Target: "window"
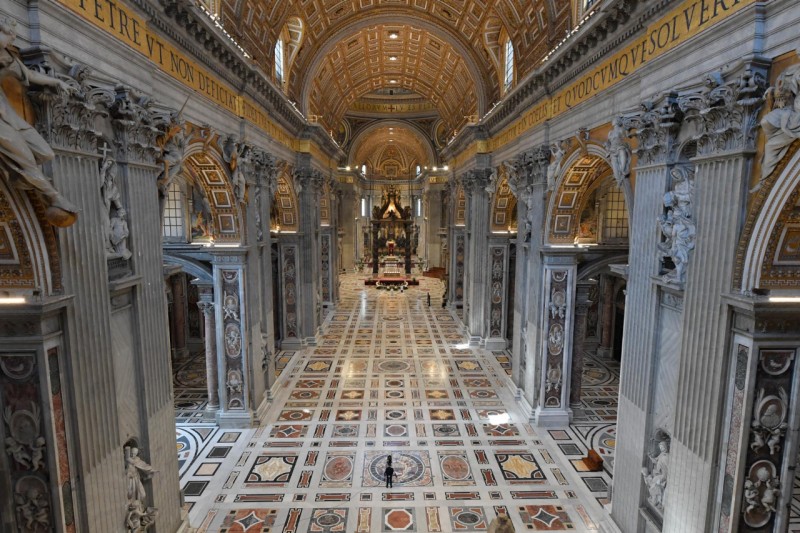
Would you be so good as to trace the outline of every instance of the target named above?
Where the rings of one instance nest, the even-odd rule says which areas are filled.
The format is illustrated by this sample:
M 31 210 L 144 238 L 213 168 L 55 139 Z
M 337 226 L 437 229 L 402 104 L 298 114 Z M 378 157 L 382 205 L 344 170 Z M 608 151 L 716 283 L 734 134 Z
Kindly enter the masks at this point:
M 180 186 L 176 181 L 170 184 L 167 195 L 164 214 L 163 231 L 163 237 L 167 240 L 173 241 L 180 240 L 185 240 L 185 226 L 183 194 L 181 190 Z
M 361 215 L 362 217 L 366 217 L 367 211 L 366 200 L 363 196 L 361 199 Z
M 278 83 L 283 84 L 284 78 L 284 44 L 283 39 L 278 39 L 275 46 L 275 76 Z
M 418 177 L 421 173 L 421 167 L 422 166 L 418 165 L 416 167 L 416 174 Z
M 609 190 L 605 196 L 605 206 L 603 220 L 603 227 L 602 232 L 603 242 L 608 243 L 627 241 L 628 237 L 628 215 L 625 203 L 624 193 L 621 189 L 614 187 Z
M 513 84 L 514 80 L 514 49 L 513 44 L 509 38 L 505 43 L 504 50 L 504 82 L 503 84 L 505 92 L 509 90 Z
M 361 173 L 366 176 L 367 172 L 367 168 L 366 164 L 363 164 L 361 167 Z
M 421 198 L 417 198 L 417 211 L 416 215 L 417 217 L 421 217 L 422 215 L 422 200 Z

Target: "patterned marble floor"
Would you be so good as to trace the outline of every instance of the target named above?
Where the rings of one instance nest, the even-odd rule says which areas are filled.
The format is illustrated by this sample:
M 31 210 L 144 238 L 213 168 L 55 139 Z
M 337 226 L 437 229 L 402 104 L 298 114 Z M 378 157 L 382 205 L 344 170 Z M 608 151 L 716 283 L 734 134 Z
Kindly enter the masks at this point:
M 183 462 L 181 485 L 192 525 L 202 531 L 262 533 L 386 532 L 391 531 L 436 532 L 485 531 L 497 514 L 508 514 L 519 531 L 595 531 L 605 514 L 598 502 L 606 496 L 608 475 L 582 472 L 576 461 L 585 452 L 576 430 L 534 431 L 517 406 L 504 365 L 507 355 L 468 347 L 462 323 L 439 305 L 442 287 L 438 280 L 423 278 L 420 286 L 400 294 L 364 287 L 363 276 L 349 275 L 343 279 L 341 304 L 327 319 L 319 345 L 283 357 L 290 359 L 280 378 L 277 398 L 256 430 L 222 430 L 212 426 L 182 426 L 184 442 L 195 446 L 195 453 Z M 393 489 L 385 489 L 382 475 L 387 456 L 391 456 L 397 476 Z M 426 306 L 426 292 L 432 293 L 433 307 Z M 600 409 L 587 404 L 587 412 Z

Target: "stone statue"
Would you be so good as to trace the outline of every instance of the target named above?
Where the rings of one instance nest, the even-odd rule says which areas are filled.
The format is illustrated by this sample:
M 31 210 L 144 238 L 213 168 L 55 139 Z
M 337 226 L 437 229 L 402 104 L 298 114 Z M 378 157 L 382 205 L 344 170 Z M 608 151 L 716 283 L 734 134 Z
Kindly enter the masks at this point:
M 4 90 L 0 87 L 0 174 L 19 190 L 33 190 L 42 195 L 47 205 L 45 216 L 50 224 L 60 227 L 68 227 L 76 222 L 78 210 L 56 190 L 40 168 L 41 164 L 54 158 L 55 154 L 41 135 L 14 110 Z M 0 19 L 0 78 L 15 77 L 27 86 L 31 84 L 54 87 L 67 92 L 70 87 L 63 81 L 29 69 L 16 57 L 12 53 L 10 48 L 16 36 L 16 22 L 8 19 Z
M 622 187 L 624 182 L 629 178 L 630 174 L 631 157 L 632 153 L 631 148 L 627 140 L 628 136 L 623 125 L 623 121 L 622 117 L 616 117 L 612 122 L 612 128 L 609 133 L 605 147 L 607 151 L 613 174 L 618 186 Z
M 659 454 L 656 456 L 648 455 L 653 467 L 649 472 L 646 467 L 642 469 L 643 479 L 648 491 L 648 501 L 659 510 L 663 510 L 663 498 L 668 480 L 669 441 L 665 438 L 658 442 Z
M 211 207 L 205 192 L 201 186 L 192 186 L 192 211 L 193 215 L 192 228 L 192 238 L 203 237 L 213 237 L 213 221 Z
M 564 157 L 569 146 L 567 141 L 562 140 L 552 144 L 550 148 L 552 156 L 551 161 L 547 168 L 547 186 L 549 192 L 555 189 L 556 182 L 561 171 L 561 168 Z
M 106 251 L 108 257 L 121 257 L 127 260 L 132 255 L 127 246 L 127 241 L 129 234 L 128 225 L 126 219 L 126 212 L 122 204 L 119 190 L 116 184 L 116 162 L 111 158 L 105 157 L 101 163 L 100 174 L 100 181 L 101 195 L 104 206 L 102 213 L 106 236 Z
M 779 396 L 770 395 L 766 396 L 764 388 L 760 389 L 756 401 L 751 425 L 753 441 L 749 447 L 758 454 L 764 446 L 768 447 L 770 455 L 775 455 L 779 453 L 781 448 L 781 443 L 788 427 L 786 416 L 789 408 L 788 403 L 788 394 L 784 388 L 780 387 L 778 392 Z
M 683 167 L 674 167 L 671 172 L 673 179 L 673 190 L 664 194 L 664 205 L 667 210 L 666 214 L 661 216 L 658 221 L 665 241 L 658 245 L 659 250 L 673 261 L 675 268 L 664 276 L 664 280 L 684 284 L 689 257 L 689 252 L 695 248 L 696 227 L 692 215 L 692 207 L 693 185 L 691 177 L 691 171 Z
M 46 494 L 36 487 L 32 487 L 23 493 L 16 492 L 14 496 L 15 504 L 20 526 L 24 525 L 24 531 L 32 532 L 45 531 L 52 531 L 50 521 L 49 502 Z
M 172 113 L 169 122 L 165 127 L 164 133 L 159 137 L 158 142 L 161 151 L 161 155 L 158 161 L 163 167 L 157 179 L 157 185 L 159 189 L 161 202 L 161 210 L 163 214 L 163 205 L 168 193 L 169 186 L 177 175 L 181 173 L 184 167 L 183 159 L 186 143 L 186 139 L 184 125 L 180 119 L 179 113 Z
M 239 142 L 235 136 L 231 135 L 224 140 L 222 147 L 222 153 L 225 160 L 228 163 L 231 174 L 231 179 L 236 199 L 239 203 L 244 203 L 246 199 L 246 182 L 244 168 L 247 162 L 249 155 L 249 148 L 246 144 Z
M 771 94 L 773 99 L 772 110 L 763 117 L 761 125 L 766 137 L 760 182 L 751 192 L 758 191 L 766 178 L 773 172 L 777 165 L 786 154 L 790 146 L 796 139 L 800 139 L 800 64 L 786 70 L 779 76 L 775 86 L 767 90 L 767 97 Z
M 139 451 L 136 446 L 125 446 L 124 450 L 125 456 L 127 485 L 128 511 L 126 517 L 126 526 L 129 533 L 137 533 L 145 530 L 153 524 L 157 515 L 157 509 L 145 506 L 147 495 L 143 481 L 151 478 L 157 471 L 138 456 Z
M 112 218 L 110 224 L 110 233 L 109 237 L 111 245 L 113 249 L 113 255 L 128 260 L 132 255 L 127 244 L 129 233 L 125 209 L 119 209 Z

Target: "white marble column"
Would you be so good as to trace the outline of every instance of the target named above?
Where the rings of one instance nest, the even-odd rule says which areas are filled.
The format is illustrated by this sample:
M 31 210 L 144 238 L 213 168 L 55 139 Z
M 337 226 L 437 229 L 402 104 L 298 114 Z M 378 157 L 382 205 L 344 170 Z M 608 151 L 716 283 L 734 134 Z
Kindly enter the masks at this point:
M 213 287 L 206 285 L 197 284 L 199 291 L 199 300 L 197 304 L 204 317 L 205 355 L 208 398 L 207 410 L 217 411 L 220 407 L 216 342 L 216 315 L 213 291 Z

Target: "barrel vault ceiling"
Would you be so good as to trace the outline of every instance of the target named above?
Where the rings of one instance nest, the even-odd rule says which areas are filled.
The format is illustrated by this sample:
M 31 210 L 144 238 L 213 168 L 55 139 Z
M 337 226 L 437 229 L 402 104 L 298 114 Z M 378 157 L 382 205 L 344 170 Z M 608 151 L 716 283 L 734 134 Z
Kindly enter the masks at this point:
M 430 100 L 449 129 L 456 130 L 472 116 L 482 114 L 501 97 L 501 39 L 507 34 L 515 47 L 517 76 L 523 76 L 535 68 L 571 25 L 571 0 L 221 0 L 220 15 L 222 24 L 268 73 L 273 70 L 274 45 L 279 36 L 291 36 L 286 92 L 307 115 L 316 115 L 327 128 L 334 131 L 354 101 L 372 91 L 395 87 L 410 90 Z

